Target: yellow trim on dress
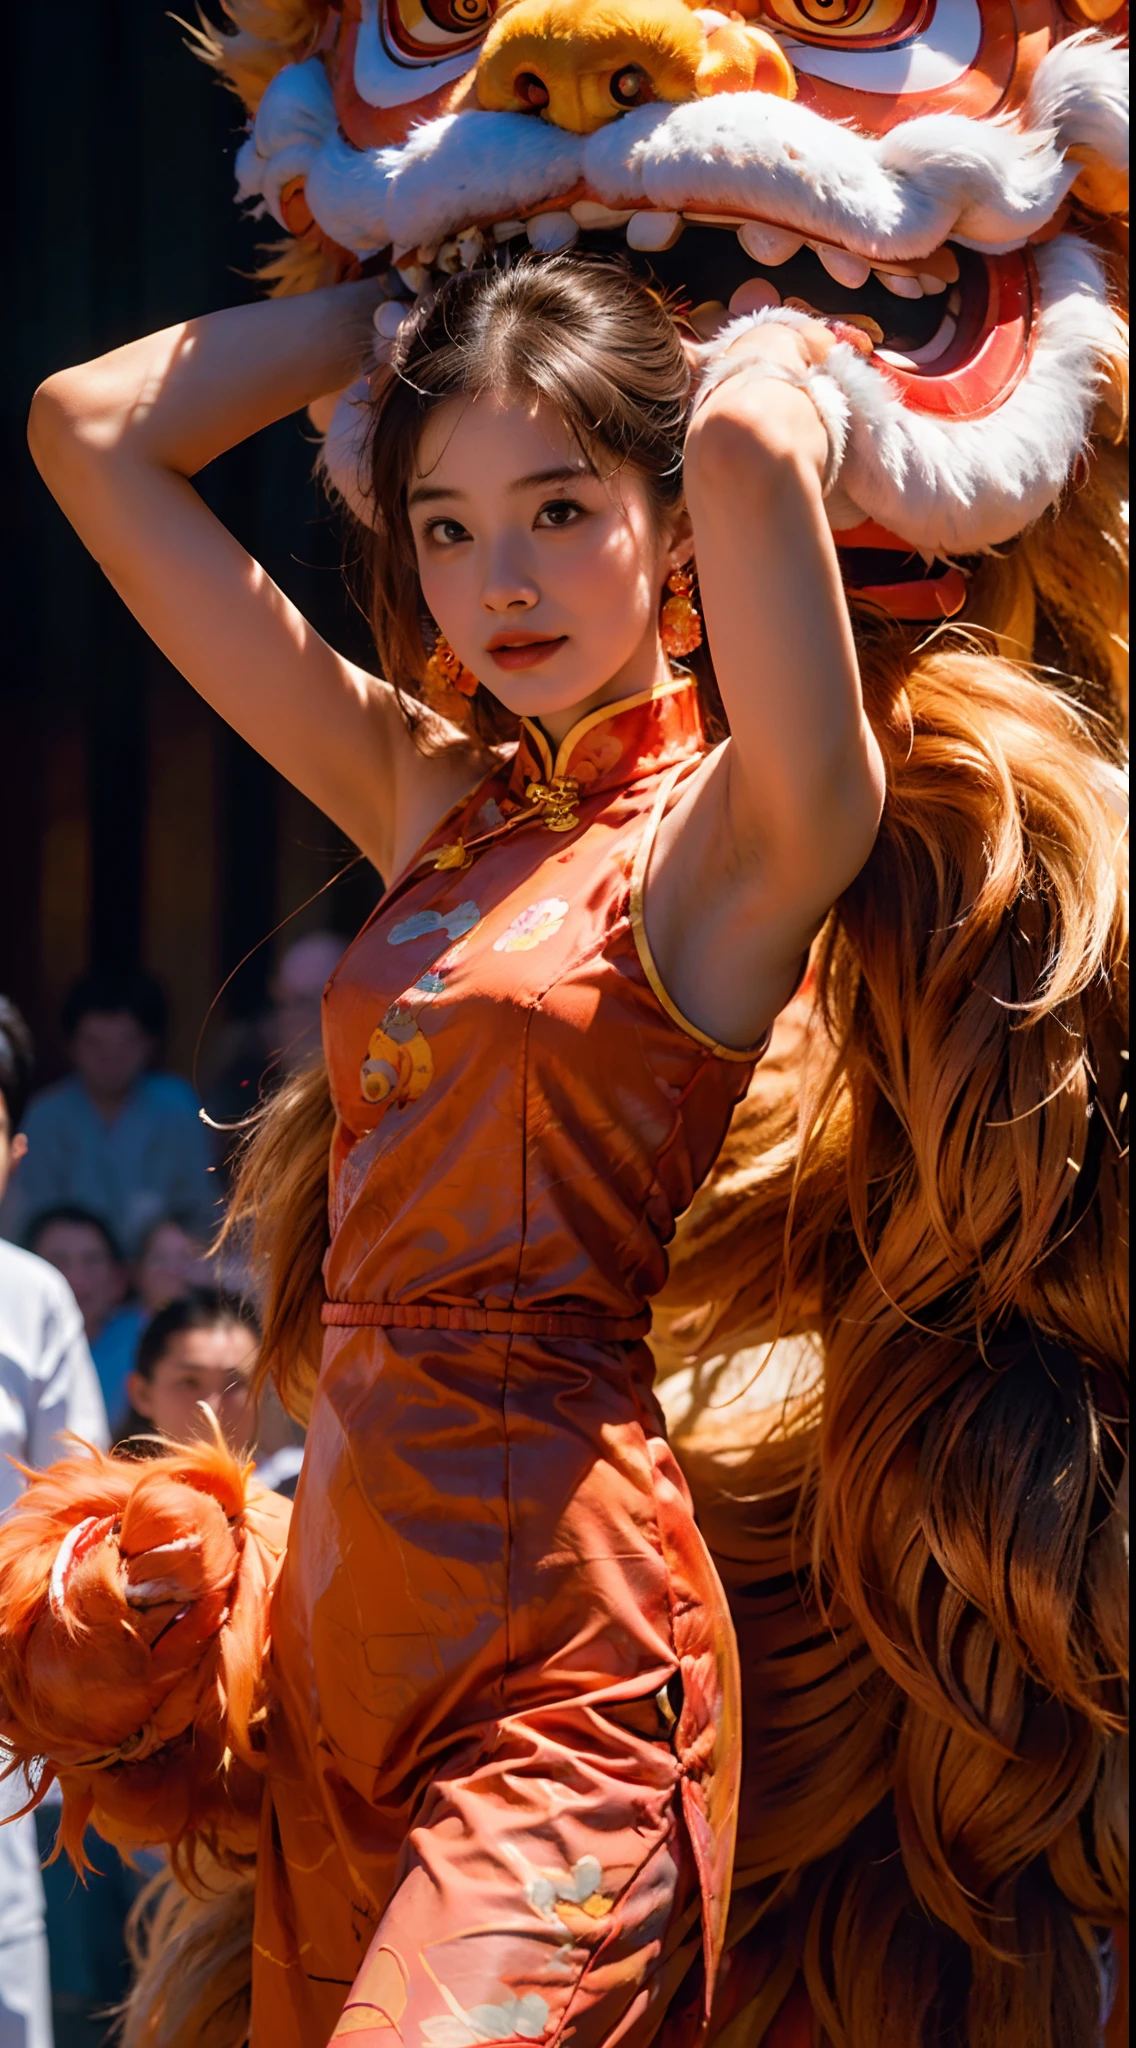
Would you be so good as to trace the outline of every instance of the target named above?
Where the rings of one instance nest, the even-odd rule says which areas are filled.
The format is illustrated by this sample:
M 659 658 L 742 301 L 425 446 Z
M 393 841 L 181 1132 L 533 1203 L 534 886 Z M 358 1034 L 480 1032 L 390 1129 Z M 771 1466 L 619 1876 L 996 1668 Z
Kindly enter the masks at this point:
M 667 1016 L 687 1035 L 722 1059 L 737 1062 L 757 1062 L 768 1047 L 771 1032 L 766 1031 L 754 1047 L 743 1050 L 722 1045 L 685 1016 L 667 992 L 650 948 L 644 921 L 644 888 L 649 860 L 667 803 L 681 775 L 690 764 L 682 761 L 665 778 L 640 841 L 633 868 L 630 889 L 629 917 L 637 953 L 650 987 Z
M 561 778 L 581 737 L 593 727 L 623 712 L 696 686 L 693 676 L 675 676 L 663 684 L 613 701 L 581 719 L 569 732 L 559 746 L 554 762 L 550 746 L 540 726 L 525 716 L 521 721 L 537 749 L 548 781 Z

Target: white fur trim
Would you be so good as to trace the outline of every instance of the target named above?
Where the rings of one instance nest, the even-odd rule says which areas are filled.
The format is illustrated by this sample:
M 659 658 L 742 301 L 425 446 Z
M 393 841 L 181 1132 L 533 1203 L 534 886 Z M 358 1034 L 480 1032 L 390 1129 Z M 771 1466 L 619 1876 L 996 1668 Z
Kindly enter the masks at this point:
M 423 124 L 400 147 L 356 152 L 339 137 L 331 94 L 319 59 L 284 68 L 269 85 L 238 161 L 239 190 L 245 198 L 260 194 L 278 219 L 281 186 L 302 171 L 308 181 L 308 203 L 324 231 L 363 254 L 385 245 L 436 241 L 477 219 L 520 210 L 568 190 L 580 177 L 609 205 L 736 210 L 829 239 L 870 260 L 924 255 L 949 238 L 983 250 L 1013 249 L 1048 222 L 1081 168 L 1065 159 L 1069 148 L 1087 143 L 1114 165 L 1125 160 L 1127 72 L 1117 45 L 1087 31 L 1057 45 L 1042 59 L 1020 116 L 978 122 L 958 113 L 929 114 L 901 123 L 883 137 L 860 134 L 800 105 L 760 93 L 721 95 L 680 105 L 636 109 L 586 139 L 567 134 L 532 116 L 471 111 Z
M 493 214 L 512 213 L 569 190 L 581 175 L 583 140 L 529 115 L 479 112 L 448 116 L 414 130 L 404 146 L 384 152 L 392 176 L 386 216 L 392 240 L 399 246 L 440 239 L 447 233 Z
M 392 239 L 383 211 L 391 176 L 384 162 L 384 151 L 357 151 L 334 128 L 312 160 L 307 176 L 305 197 L 315 219 L 330 238 L 359 256 L 371 254 L 386 246 Z
M 1042 514 L 1058 497 L 1087 441 L 1109 354 L 1120 339 L 1117 319 L 1107 304 L 1103 271 L 1097 256 L 1075 236 L 1063 235 L 1037 251 L 1040 297 L 1030 361 L 1022 378 L 994 413 L 978 421 L 935 416 L 906 407 L 886 373 L 843 343 L 826 358 L 825 371 L 838 382 L 850 405 L 851 424 L 838 501 L 829 505 L 830 519 L 845 527 L 869 516 L 924 551 L 944 555 L 985 550 L 1008 540 Z
M 279 202 L 282 188 L 296 176 L 309 177 L 314 160 L 336 130 L 337 119 L 331 85 L 321 61 L 313 58 L 304 63 L 286 66 L 271 82 L 261 101 L 251 133 L 236 157 L 237 196 L 246 200 L 260 196 L 274 218 L 284 225 Z
M 1024 110 L 1025 125 L 1041 130 L 1051 130 L 1065 148 L 1077 145 L 1093 148 L 1112 169 L 1127 170 L 1129 151 L 1129 101 L 1127 52 L 1117 40 L 1104 40 L 1092 31 L 1084 31 L 1060 43 L 1044 57 L 1034 76 Z M 1102 63 L 1102 51 L 1109 53 Z

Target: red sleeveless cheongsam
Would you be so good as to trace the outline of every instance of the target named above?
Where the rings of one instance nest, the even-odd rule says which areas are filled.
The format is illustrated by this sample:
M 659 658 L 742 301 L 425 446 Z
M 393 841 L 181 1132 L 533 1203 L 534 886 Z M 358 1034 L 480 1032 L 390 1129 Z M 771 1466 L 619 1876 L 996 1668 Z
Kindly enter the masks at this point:
M 518 752 L 446 819 L 344 957 L 325 994 L 325 1041 L 337 1122 L 332 1151 L 325 1349 L 272 1630 L 277 1702 L 268 1732 L 269 1788 L 258 1868 L 251 2048 L 471 2048 L 484 2043 L 638 2044 L 698 2040 L 722 1948 L 740 1767 L 737 1651 L 725 1601 L 653 1398 L 647 1303 L 666 1278 L 666 1242 L 715 1158 L 759 1052 L 723 1049 L 683 1018 L 663 988 L 644 936 L 642 904 L 649 847 L 671 794 L 706 751 L 695 687 L 679 679 L 583 719 L 553 757 L 539 729 L 526 724 Z

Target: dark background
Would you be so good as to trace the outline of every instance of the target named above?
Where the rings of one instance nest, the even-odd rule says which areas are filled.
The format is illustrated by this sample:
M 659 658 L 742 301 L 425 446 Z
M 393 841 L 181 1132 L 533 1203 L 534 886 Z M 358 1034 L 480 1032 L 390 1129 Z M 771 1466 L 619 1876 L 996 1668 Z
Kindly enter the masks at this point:
M 226 1024 L 257 1011 L 278 949 L 317 924 L 352 933 L 376 900 L 376 875 L 363 862 L 272 940 L 272 929 L 351 859 L 354 850 L 203 704 L 147 640 L 81 546 L 35 474 L 24 440 L 28 401 L 42 376 L 167 323 L 256 295 L 249 274 L 276 225 L 243 218 L 233 199 L 232 160 L 244 126 L 241 105 L 188 50 L 185 33 L 159 0 L 53 0 L 51 7 L 12 9 L 10 19 L 9 178 L 9 305 L 3 397 L 3 661 L 0 673 L 0 985 L 24 1010 L 39 1042 L 41 1082 L 61 1071 L 58 1006 L 69 980 L 88 965 L 147 966 L 160 975 L 173 1002 L 168 1063 L 187 1073 L 211 998 L 250 949 L 209 1023 L 197 1068 L 205 1081 L 219 1056 Z M 313 438 L 305 420 L 288 420 L 222 459 L 200 481 L 210 503 L 329 640 L 366 661 L 366 632 L 343 583 L 340 527 L 312 479 Z

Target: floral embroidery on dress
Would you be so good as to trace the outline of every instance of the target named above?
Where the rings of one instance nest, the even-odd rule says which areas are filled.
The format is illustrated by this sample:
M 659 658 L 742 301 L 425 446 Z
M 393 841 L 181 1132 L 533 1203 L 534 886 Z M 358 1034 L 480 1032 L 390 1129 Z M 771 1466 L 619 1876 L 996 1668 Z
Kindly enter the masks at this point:
M 380 1025 L 371 1035 L 360 1075 L 362 1093 L 367 1103 L 384 1104 L 392 1100 L 400 1107 L 422 1096 L 433 1077 L 434 1063 L 430 1046 L 419 1028 L 415 1013 L 401 1001 L 390 1005 Z
M 454 941 L 464 936 L 480 922 L 481 913 L 473 900 L 466 900 L 447 913 L 432 909 L 418 911 L 394 926 L 387 935 L 387 944 L 400 945 L 434 933 L 444 932 L 450 940 Z
M 602 1890 L 602 1869 L 597 1857 L 589 1855 L 579 1859 L 567 1879 L 548 1872 L 537 1872 L 525 1882 L 525 1895 L 531 1905 L 546 1920 L 570 1926 L 570 1916 L 566 1916 L 564 1908 L 578 1907 L 588 1920 L 603 1918 L 611 1909 L 613 1899 Z
M 479 2048 L 479 2044 L 510 2039 L 539 2040 L 545 2035 L 551 2008 L 539 1993 L 529 1992 L 520 1997 L 507 1992 L 500 2002 L 478 2004 L 464 2009 L 440 1986 L 447 2003 L 451 2006 L 451 2014 L 425 2019 L 421 2024 L 422 2038 L 433 2048 Z
M 544 1922 L 557 1929 L 563 1939 L 571 1941 L 579 1934 L 593 1934 L 596 1923 L 612 1910 L 613 1896 L 603 1889 L 603 1872 L 599 1861 L 593 1854 L 579 1858 L 568 1875 L 535 1868 L 515 1844 L 505 1844 L 507 1851 L 522 1873 L 526 1900 Z
M 511 953 L 531 949 L 560 930 L 569 909 L 568 903 L 558 898 L 547 898 L 527 907 L 517 915 L 493 945 L 493 951 Z

